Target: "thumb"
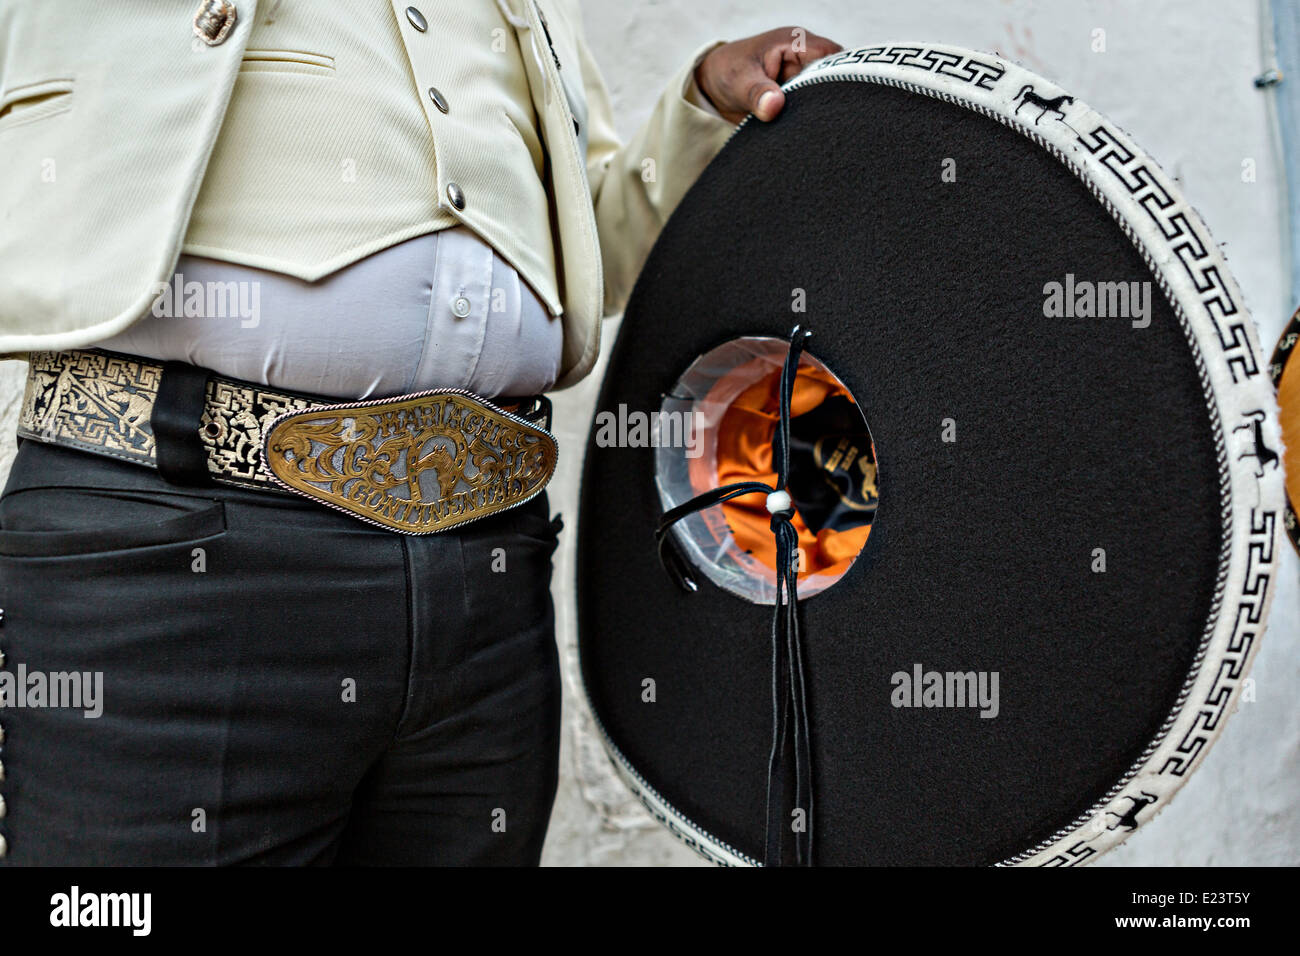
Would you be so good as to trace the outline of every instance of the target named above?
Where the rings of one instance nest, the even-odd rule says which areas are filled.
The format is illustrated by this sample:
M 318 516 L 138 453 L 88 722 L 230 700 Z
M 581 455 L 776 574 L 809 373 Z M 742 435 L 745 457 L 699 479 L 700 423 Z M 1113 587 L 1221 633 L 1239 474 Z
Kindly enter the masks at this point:
M 749 92 L 749 109 L 758 119 L 764 122 L 770 122 L 778 116 L 785 104 L 785 96 L 779 85 L 765 74 L 755 81 Z

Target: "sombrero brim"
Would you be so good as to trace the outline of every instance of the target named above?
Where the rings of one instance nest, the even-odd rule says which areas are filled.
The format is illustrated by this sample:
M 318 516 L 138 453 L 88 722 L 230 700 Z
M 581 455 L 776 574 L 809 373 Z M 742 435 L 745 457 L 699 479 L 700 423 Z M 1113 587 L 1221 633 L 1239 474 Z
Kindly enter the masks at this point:
M 894 44 L 836 54 L 787 84 L 787 107 L 775 123 L 747 122 L 700 178 L 664 229 L 632 295 L 598 408 L 654 411 L 682 371 L 704 351 L 741 335 L 784 336 L 796 320 L 814 331 L 807 349 L 844 381 L 863 409 L 876 446 L 881 501 L 867 546 L 845 578 L 802 605 L 813 728 L 816 862 L 827 864 L 1074 864 L 1109 848 L 1161 809 L 1219 733 L 1261 634 L 1271 593 L 1282 500 L 1280 469 L 1267 467 L 1267 447 L 1277 447 L 1276 419 L 1252 324 L 1215 242 L 1168 177 L 1115 126 L 1036 75 L 990 55 L 928 44 Z M 579 634 L 585 690 L 617 767 L 651 810 L 710 859 L 749 864 L 763 857 L 765 779 L 771 731 L 769 610 L 705 584 L 697 595 L 682 593 L 657 565 L 653 534 L 660 508 L 651 449 L 598 447 L 587 448 L 579 532 Z M 968 707 L 895 707 L 891 677 L 915 668 L 999 675 L 997 716 Z M 1147 315 L 1050 314 L 1049 284 L 1122 283 L 1150 291 Z M 805 294 L 807 313 L 791 314 L 795 289 Z

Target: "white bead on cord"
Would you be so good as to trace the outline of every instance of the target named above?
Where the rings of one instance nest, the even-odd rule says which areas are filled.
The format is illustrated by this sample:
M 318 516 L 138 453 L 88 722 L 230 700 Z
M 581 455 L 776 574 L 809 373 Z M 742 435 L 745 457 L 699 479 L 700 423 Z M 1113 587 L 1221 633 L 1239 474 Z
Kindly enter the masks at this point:
M 769 494 L 766 499 L 766 509 L 769 513 L 774 515 L 778 513 L 790 510 L 792 507 L 792 500 L 790 495 L 786 491 L 780 490 Z

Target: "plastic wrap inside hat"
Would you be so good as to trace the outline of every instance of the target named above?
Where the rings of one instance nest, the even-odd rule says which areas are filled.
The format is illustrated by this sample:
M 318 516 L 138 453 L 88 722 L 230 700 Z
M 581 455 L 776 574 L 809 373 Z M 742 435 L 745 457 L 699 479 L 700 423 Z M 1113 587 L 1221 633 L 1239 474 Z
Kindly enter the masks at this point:
M 1204 760 L 1232 710 L 1265 627 L 1284 517 L 1280 432 L 1269 376 L 1239 290 L 1206 226 L 1166 173 L 1114 124 L 1049 81 L 989 54 L 931 44 L 888 44 L 834 54 L 787 84 L 787 107 L 774 124 L 744 123 L 672 215 L 639 278 L 615 347 L 597 410 L 652 418 L 657 441 L 589 443 L 579 525 L 579 637 L 584 688 L 616 768 L 655 817 L 706 857 L 723 864 L 1075 864 L 1091 860 L 1151 820 Z

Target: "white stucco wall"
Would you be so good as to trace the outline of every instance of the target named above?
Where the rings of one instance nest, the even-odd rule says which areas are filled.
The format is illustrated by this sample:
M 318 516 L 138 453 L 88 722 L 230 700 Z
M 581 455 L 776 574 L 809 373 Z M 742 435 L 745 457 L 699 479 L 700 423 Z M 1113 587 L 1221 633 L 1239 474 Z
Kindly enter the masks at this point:
M 630 133 L 648 112 L 663 83 L 691 50 L 710 37 L 733 38 L 796 22 L 849 46 L 891 40 L 931 40 L 999 52 L 1047 76 L 1119 123 L 1176 177 L 1224 247 L 1270 351 L 1289 313 L 1277 149 L 1266 95 L 1250 82 L 1264 67 L 1257 0 L 943 0 L 903 4 L 871 0 L 619 0 L 587 0 L 585 15 L 589 38 L 608 81 L 624 133 Z M 1270 628 L 1254 669 L 1258 702 L 1242 706 L 1205 764 L 1168 809 L 1107 858 L 1107 864 L 1300 864 L 1300 671 L 1300 563 L 1287 547 Z M 572 549 L 580 459 L 603 364 L 586 383 L 557 397 L 558 430 L 565 451 L 550 498 L 570 523 L 556 560 L 555 593 L 562 652 L 567 663 L 565 732 L 561 787 L 543 861 L 553 865 L 690 865 L 698 859 L 650 821 L 609 771 L 576 693 Z M 0 475 L 8 472 L 23 365 L 0 362 Z M 1257 182 L 1242 183 L 1242 161 L 1257 162 Z M 1095 29 L 1105 30 L 1106 53 L 1092 51 Z M 618 325 L 607 324 L 606 356 Z

